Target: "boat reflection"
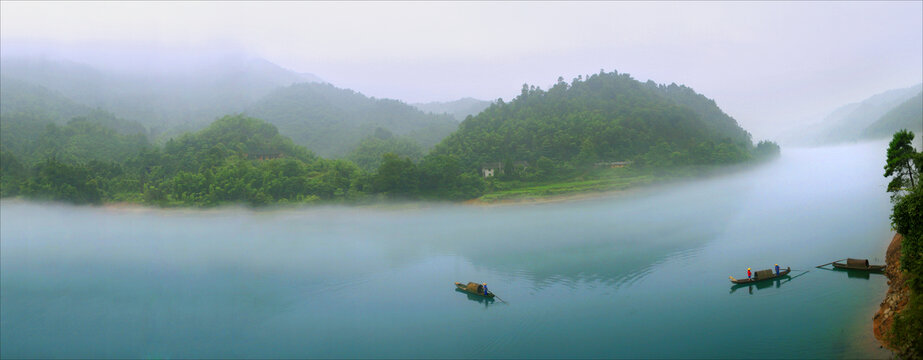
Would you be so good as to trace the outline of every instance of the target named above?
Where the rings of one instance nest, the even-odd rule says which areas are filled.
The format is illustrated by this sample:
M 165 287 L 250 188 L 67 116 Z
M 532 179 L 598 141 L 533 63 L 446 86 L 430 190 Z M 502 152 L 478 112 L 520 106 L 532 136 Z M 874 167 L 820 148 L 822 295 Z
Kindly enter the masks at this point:
M 871 278 L 871 274 L 886 275 L 881 271 L 871 271 L 859 269 L 830 268 L 822 267 L 818 267 L 819 269 L 833 272 L 842 273 L 846 272 L 847 278 L 851 279 L 868 280 Z
M 495 298 L 489 298 L 482 296 L 476 295 L 463 291 L 459 289 L 455 289 L 456 292 L 461 293 L 466 295 L 468 300 L 473 301 L 484 304 L 485 308 L 486 308 L 495 302 Z
M 844 269 L 834 268 L 829 270 L 840 273 L 845 272 L 848 278 L 855 279 L 870 280 L 871 274 L 884 275 L 884 273 L 880 272 L 867 271 L 863 270 L 848 269 Z
M 748 288 L 748 292 L 752 294 L 755 287 L 758 290 L 774 287 L 777 288 L 791 279 L 790 275 L 786 275 L 769 281 L 763 281 L 754 283 L 746 284 L 736 284 L 731 287 L 730 294 L 742 288 Z
M 747 288 L 749 294 L 753 294 L 754 289 L 759 290 L 770 288 L 779 288 L 790 281 L 807 273 L 807 271 L 805 271 L 795 276 L 785 275 L 768 281 L 764 281 L 748 284 L 737 284 L 732 286 L 729 293 L 733 294 L 736 291 L 742 288 Z

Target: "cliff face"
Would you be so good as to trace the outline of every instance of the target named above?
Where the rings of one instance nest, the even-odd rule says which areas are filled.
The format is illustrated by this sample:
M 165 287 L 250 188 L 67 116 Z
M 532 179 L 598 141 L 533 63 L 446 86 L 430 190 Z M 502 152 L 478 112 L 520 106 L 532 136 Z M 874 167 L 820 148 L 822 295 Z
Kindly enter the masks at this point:
M 886 275 L 889 279 L 888 283 L 889 287 L 887 294 L 874 318 L 874 335 L 884 346 L 893 349 L 886 339 L 886 334 L 890 331 L 893 321 L 894 315 L 902 310 L 906 305 L 908 301 L 908 289 L 904 282 L 902 275 L 900 266 L 902 235 L 896 233 L 886 252 Z

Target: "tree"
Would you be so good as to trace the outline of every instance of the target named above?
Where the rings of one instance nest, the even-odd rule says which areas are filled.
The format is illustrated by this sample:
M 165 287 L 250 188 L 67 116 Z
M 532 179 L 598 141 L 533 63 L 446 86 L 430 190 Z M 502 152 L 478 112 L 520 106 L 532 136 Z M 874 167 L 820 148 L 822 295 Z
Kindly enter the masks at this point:
M 580 151 L 573 161 L 578 165 L 583 166 L 590 166 L 594 164 L 598 159 L 598 153 L 597 148 L 595 144 L 590 138 L 585 138 L 581 145 Z
M 914 291 L 923 292 L 923 255 L 923 221 L 919 220 L 923 218 L 923 184 L 917 184 L 914 188 L 908 189 L 907 194 L 897 198 L 894 204 L 891 216 L 893 228 L 904 237 L 901 252 L 902 257 L 901 262 L 902 268 L 910 274 L 916 274 L 912 278 L 908 279 L 908 283 Z
M 883 169 L 885 170 L 884 177 L 894 177 L 888 184 L 887 191 L 892 193 L 892 197 L 897 195 L 903 190 L 914 187 L 919 178 L 919 173 L 923 165 L 923 158 L 915 150 L 912 145 L 914 134 L 906 130 L 900 130 L 894 134 L 887 151 L 887 162 Z
M 68 201 L 80 204 L 91 203 L 98 203 L 102 200 L 98 182 L 91 178 L 90 171 L 84 166 L 79 164 L 75 165 L 66 164 L 54 158 L 48 158 L 43 162 L 36 165 L 33 171 L 36 175 L 25 182 L 22 189 L 23 194 L 33 197 L 59 201 Z
M 390 196 L 407 197 L 417 196 L 419 180 L 418 172 L 413 162 L 408 158 L 404 158 L 392 153 L 388 153 L 383 156 L 382 163 L 379 168 L 373 179 L 373 188 L 375 192 L 384 193 Z

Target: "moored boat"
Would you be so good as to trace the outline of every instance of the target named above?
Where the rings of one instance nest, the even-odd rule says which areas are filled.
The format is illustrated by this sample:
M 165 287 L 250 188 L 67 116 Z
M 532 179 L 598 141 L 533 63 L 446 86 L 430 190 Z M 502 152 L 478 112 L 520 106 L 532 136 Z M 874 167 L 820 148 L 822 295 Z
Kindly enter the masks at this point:
M 886 265 L 870 265 L 867 259 L 857 259 L 847 258 L 846 263 L 834 262 L 832 264 L 835 268 L 851 270 L 858 270 L 874 272 L 878 272 L 883 271 Z
M 467 284 L 463 284 L 459 282 L 455 282 L 457 289 L 467 293 L 481 296 L 489 298 L 493 298 L 496 296 L 486 288 L 485 284 L 480 284 L 472 282 L 468 282 Z
M 781 270 L 778 275 L 771 269 L 756 271 L 752 278 L 742 279 L 736 279 L 732 276 L 729 276 L 731 282 L 735 284 L 749 284 L 781 277 L 788 275 L 791 271 L 790 267 L 785 268 L 787 269 Z

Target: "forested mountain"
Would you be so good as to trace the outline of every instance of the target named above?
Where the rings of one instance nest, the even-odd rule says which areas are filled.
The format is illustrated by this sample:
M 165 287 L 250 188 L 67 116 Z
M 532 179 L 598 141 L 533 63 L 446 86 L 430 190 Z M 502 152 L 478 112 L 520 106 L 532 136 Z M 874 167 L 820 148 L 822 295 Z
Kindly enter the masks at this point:
M 880 118 L 863 132 L 863 137 L 868 138 L 886 138 L 891 136 L 896 132 L 902 129 L 906 129 L 918 134 L 923 134 L 923 92 L 920 92 L 914 97 L 897 106 Z
M 448 114 L 433 115 L 396 100 L 369 98 L 359 93 L 323 83 L 301 83 L 278 88 L 246 108 L 247 114 L 223 116 L 198 132 L 186 131 L 153 142 L 144 126 L 98 108 L 89 107 L 52 88 L 4 77 L 0 140 L 0 195 L 79 202 L 125 201 L 167 205 L 210 205 L 239 202 L 259 204 L 382 197 L 466 200 L 488 193 L 555 184 L 556 189 L 539 188 L 536 194 L 644 183 L 689 172 L 670 173 L 664 169 L 704 165 L 737 163 L 778 153 L 777 145 L 763 141 L 754 148 L 749 134 L 709 99 L 684 86 L 637 82 L 627 74 L 603 73 L 565 83 L 562 78 L 548 91 L 525 85 L 520 95 L 508 104 L 500 100 L 460 124 Z M 97 86 L 95 97 L 117 91 L 104 82 L 94 85 L 91 79 L 103 79 L 87 69 L 87 89 Z M 497 178 L 485 179 L 480 172 L 480 164 L 504 164 Z M 633 162 L 628 169 L 601 167 L 597 164 L 625 161 Z M 350 160 L 330 160 L 315 156 L 311 149 L 325 156 L 342 156 Z M 424 156 L 426 148 L 438 143 L 433 150 Z M 165 104 L 143 103 L 153 108 Z
M 835 110 L 820 122 L 809 125 L 804 129 L 800 129 L 797 135 L 791 136 L 795 142 L 810 144 L 827 144 L 860 140 L 867 137 L 866 130 L 887 113 L 899 105 L 912 98 L 923 90 L 923 83 L 908 88 L 894 89 L 870 97 L 860 102 L 845 105 Z
M 291 137 L 296 143 L 306 146 L 320 155 L 330 157 L 342 157 L 354 150 L 361 140 L 372 135 L 380 128 L 397 135 L 412 139 L 425 148 L 431 147 L 457 128 L 457 123 L 451 116 L 428 114 L 397 100 L 371 98 L 348 89 L 341 89 L 325 83 L 302 83 L 275 90 L 247 110 L 247 114 L 267 121 L 277 126 L 281 133 Z
M 298 82 L 319 81 L 316 76 L 292 72 L 262 59 L 235 56 L 219 59 L 208 63 L 177 67 L 168 71 L 152 71 L 141 74 L 98 69 L 88 65 L 61 60 L 53 60 L 37 58 L 0 58 L 0 73 L 4 78 L 4 83 L 12 79 L 35 86 L 43 87 L 83 106 L 105 109 L 118 117 L 139 122 L 158 133 L 183 125 L 173 133 L 203 127 L 219 116 L 244 110 L 247 106 L 276 88 Z M 7 96 L 15 96 L 15 92 L 8 93 L 3 91 L 4 103 Z
M 467 116 L 471 116 L 476 115 L 488 107 L 492 102 L 467 97 L 458 100 L 447 102 L 416 103 L 412 105 L 422 111 L 435 114 L 448 114 L 453 116 L 456 120 L 460 121 L 464 120 Z
M 29 127 L 39 129 L 44 128 L 47 124 L 52 123 L 63 125 L 76 118 L 82 118 L 102 125 L 122 134 L 132 135 L 139 133 L 147 134 L 145 127 L 138 122 L 121 119 L 101 109 L 95 109 L 77 103 L 65 97 L 59 93 L 39 85 L 29 84 L 16 79 L 0 77 L 0 122 L 3 126 L 15 128 Z M 6 139 L 10 139 L 12 135 L 7 135 Z
M 547 91 L 524 85 L 521 94 L 509 103 L 498 101 L 479 114 L 461 123 L 459 129 L 436 147 L 431 155 L 450 155 L 458 158 L 468 167 L 473 168 L 482 163 L 526 161 L 536 165 L 542 162 L 578 166 L 599 161 L 617 161 L 630 160 L 640 164 L 667 166 L 672 165 L 734 163 L 750 159 L 753 145 L 749 134 L 711 100 L 684 86 L 658 85 L 653 82 L 642 83 L 625 74 L 600 72 L 585 79 L 578 78 L 569 84 L 561 79 Z
M 77 116 L 85 115 L 91 112 L 91 108 L 77 103 L 55 91 L 51 90 L 39 85 L 30 84 L 16 79 L 0 76 L 0 115 L 11 115 L 24 116 L 59 123 L 64 123 Z

